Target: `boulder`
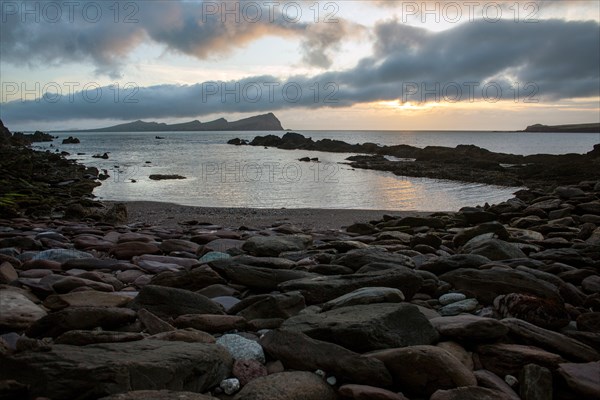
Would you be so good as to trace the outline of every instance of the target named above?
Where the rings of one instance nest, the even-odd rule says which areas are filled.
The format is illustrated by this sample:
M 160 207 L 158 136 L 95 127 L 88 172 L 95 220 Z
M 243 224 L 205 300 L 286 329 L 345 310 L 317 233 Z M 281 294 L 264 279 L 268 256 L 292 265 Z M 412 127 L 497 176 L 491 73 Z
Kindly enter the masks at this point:
M 269 332 L 262 337 L 259 343 L 268 354 L 275 359 L 280 360 L 287 369 L 311 371 L 321 369 L 329 375 L 333 375 L 339 380 L 385 387 L 390 386 L 392 382 L 391 376 L 382 361 L 363 356 L 338 345 L 313 339 L 302 333 L 283 330 Z
M 264 364 L 265 362 L 265 355 L 263 349 L 257 342 L 236 334 L 227 334 L 218 338 L 216 343 L 221 346 L 222 346 L 228 350 L 234 360 L 254 360 Z
M 26 294 L 15 288 L 16 289 L 4 289 L 0 290 L 0 331 L 20 331 L 26 329 L 35 322 L 47 315 L 46 311 L 32 301 Z
M 516 245 L 502 240 L 496 239 L 477 240 L 477 237 L 472 239 L 464 245 L 462 252 L 465 253 L 479 255 L 486 257 L 494 261 L 499 260 L 525 258 L 527 257 L 520 248 Z
M 386 303 L 354 306 L 339 308 L 319 314 L 313 314 L 299 315 L 286 320 L 281 329 L 304 333 L 315 339 L 335 343 L 354 351 L 360 352 L 397 347 L 411 346 L 434 343 L 438 338 L 438 333 L 415 305 L 404 303 Z
M 164 271 L 152 278 L 150 284 L 154 285 L 171 287 L 194 291 L 200 290 L 208 286 L 215 284 L 221 284 L 226 283 L 224 279 L 207 265 L 202 265 L 188 271 Z
M 288 236 L 254 236 L 250 238 L 243 244 L 242 249 L 252 255 L 262 257 L 277 257 L 282 253 L 288 251 L 299 251 L 304 249 L 312 243 L 312 237 L 305 235 L 290 235 Z
M 472 315 L 460 315 L 456 316 L 444 317 L 429 319 L 430 323 L 437 329 L 441 336 L 460 341 L 464 341 L 468 343 L 472 341 L 493 341 L 502 337 L 508 333 L 509 329 L 499 321 L 491 318 L 485 318 Z
M 229 312 L 234 313 L 247 319 L 247 320 L 281 318 L 286 319 L 297 314 L 306 307 L 304 297 L 298 292 L 287 292 L 289 293 L 262 295 L 252 296 L 235 305 Z
M 356 305 L 360 305 L 378 303 L 399 303 L 405 300 L 404 295 L 401 290 L 387 287 L 363 287 L 329 301 L 321 307 L 322 311 L 327 311 L 332 309 Z
M 116 293 L 109 293 L 89 290 L 64 294 L 50 295 L 44 301 L 44 306 L 52 310 L 58 310 L 70 307 L 121 307 L 130 302 L 132 297 Z
M 204 392 L 229 376 L 233 362 L 226 350 L 218 345 L 148 340 L 134 342 L 101 344 L 84 346 L 54 345 L 46 352 L 21 352 L 9 357 L 0 355 L 0 379 L 15 379 L 30 386 L 32 398 L 41 397 L 90 400 L 113 394 L 136 390 L 159 390 L 163 389 Z
M 129 305 L 130 308 L 137 310 L 144 308 L 161 318 L 171 318 L 186 314 L 211 314 L 222 315 L 224 313 L 220 306 L 206 297 L 196 293 L 181 289 L 150 285 L 146 285 L 141 290 L 135 299 Z
M 111 249 L 110 254 L 113 255 L 116 259 L 123 260 L 129 260 L 136 256 L 139 256 L 147 254 L 156 254 L 160 253 L 160 249 L 157 245 L 152 243 L 132 241 L 133 242 L 126 242 L 120 243 L 116 245 Z
M 415 267 L 414 261 L 409 257 L 405 255 L 396 253 L 391 253 L 383 249 L 370 247 L 365 249 L 358 249 L 349 251 L 335 260 L 335 264 L 346 266 L 356 271 L 367 264 L 374 263 L 388 263 L 411 268 Z
M 558 364 L 566 361 L 557 354 L 551 353 L 537 347 L 523 345 L 499 343 L 497 344 L 487 344 L 477 346 L 476 351 L 484 368 L 500 376 L 511 375 L 518 375 L 521 369 L 526 365 L 531 363 L 546 367 L 553 371 L 558 368 Z
M 450 389 L 463 386 L 476 386 L 477 382 L 473 372 L 465 367 L 461 362 L 445 350 L 435 346 L 420 345 L 397 349 L 389 349 L 371 353 L 368 355 L 384 362 L 391 374 L 397 387 L 415 396 L 429 396 L 439 389 Z
M 559 364 L 559 368 L 558 371 L 560 375 L 566 382 L 570 389 L 584 399 L 596 399 L 600 398 L 600 381 L 598 378 L 600 375 L 600 362 L 591 362 L 583 364 L 567 363 Z
M 282 372 L 255 379 L 246 385 L 234 398 L 234 400 L 263 400 L 267 399 L 288 400 L 337 400 L 336 392 L 325 381 L 315 374 L 310 372 Z

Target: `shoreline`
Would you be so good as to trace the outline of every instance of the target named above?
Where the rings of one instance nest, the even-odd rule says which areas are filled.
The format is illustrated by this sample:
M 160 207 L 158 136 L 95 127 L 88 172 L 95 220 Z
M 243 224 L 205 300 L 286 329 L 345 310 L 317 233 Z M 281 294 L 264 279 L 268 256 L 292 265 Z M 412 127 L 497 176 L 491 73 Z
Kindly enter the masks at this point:
M 292 209 L 205 207 L 180 205 L 175 203 L 151 201 L 102 201 L 108 205 L 121 203 L 126 205 L 128 213 L 128 223 L 132 224 L 141 223 L 164 227 L 173 227 L 185 222 L 194 221 L 203 224 L 208 223 L 229 228 L 238 228 L 242 226 L 261 229 L 283 224 L 290 224 L 306 230 L 340 230 L 354 223 L 380 219 L 385 215 L 391 215 L 399 218 L 409 216 L 428 216 L 435 213 L 428 211 L 405 211 L 350 209 Z

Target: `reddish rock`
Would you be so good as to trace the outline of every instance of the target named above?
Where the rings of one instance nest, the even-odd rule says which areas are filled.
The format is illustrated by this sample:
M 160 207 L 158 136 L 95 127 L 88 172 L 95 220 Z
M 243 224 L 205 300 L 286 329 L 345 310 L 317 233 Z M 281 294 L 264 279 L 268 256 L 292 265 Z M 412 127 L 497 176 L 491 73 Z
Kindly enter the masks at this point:
M 159 247 L 152 243 L 138 242 L 135 241 L 131 242 L 120 243 L 113 247 L 109 254 L 113 255 L 116 258 L 122 260 L 129 260 L 136 256 L 140 256 L 146 254 L 156 254 L 160 253 Z
M 296 400 L 336 400 L 337 396 L 335 392 L 325 381 L 315 374 L 311 372 L 283 372 L 258 378 L 252 381 L 248 384 L 236 395 L 235 400 Z
M 256 360 L 236 360 L 234 363 L 232 372 L 233 376 L 239 380 L 241 386 L 244 386 L 253 380 L 263 376 L 268 376 L 267 368 Z

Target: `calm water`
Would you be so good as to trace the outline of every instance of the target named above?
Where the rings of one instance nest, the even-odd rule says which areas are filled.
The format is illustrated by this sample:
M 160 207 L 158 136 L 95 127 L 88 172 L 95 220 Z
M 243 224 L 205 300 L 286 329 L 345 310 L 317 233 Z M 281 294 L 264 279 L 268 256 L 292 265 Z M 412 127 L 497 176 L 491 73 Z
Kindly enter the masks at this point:
M 348 154 L 282 150 L 271 148 L 226 145 L 227 140 L 236 137 L 250 139 L 266 132 L 200 132 L 100 133 L 71 132 L 56 134 L 61 138 L 53 143 L 58 149 L 70 152 L 72 157 L 87 165 L 108 170 L 111 177 L 94 191 L 100 199 L 117 201 L 146 200 L 170 202 L 186 205 L 215 207 L 294 208 L 329 208 L 446 211 L 488 202 L 495 203 L 509 199 L 517 188 L 510 188 L 421 178 L 399 177 L 390 173 L 352 169 L 343 163 Z M 591 150 L 594 144 L 600 143 L 600 134 L 542 134 L 477 132 L 297 131 L 314 139 L 330 138 L 355 143 L 373 142 L 386 145 L 407 144 L 422 147 L 430 145 L 453 146 L 460 144 L 474 144 L 492 151 L 519 154 L 550 153 L 583 153 Z M 166 181 L 153 181 L 148 178 L 152 174 L 177 174 L 185 176 L 186 180 Z M 78 137 L 82 142 L 78 145 L 60 145 L 61 140 L 70 135 Z M 305 163 L 296 161 L 302 157 L 318 157 L 321 163 Z M 109 160 L 92 158 L 92 154 L 109 152 Z M 44 143 L 37 147 L 48 148 L 49 144 Z M 164 140 L 155 139 L 156 134 L 162 136 Z

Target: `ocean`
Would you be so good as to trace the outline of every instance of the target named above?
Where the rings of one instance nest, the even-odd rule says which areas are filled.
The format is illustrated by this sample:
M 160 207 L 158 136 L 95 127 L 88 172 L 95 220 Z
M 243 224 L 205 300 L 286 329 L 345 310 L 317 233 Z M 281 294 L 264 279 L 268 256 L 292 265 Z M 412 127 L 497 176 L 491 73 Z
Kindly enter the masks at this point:
M 493 204 L 509 199 L 518 188 L 432 179 L 395 176 L 391 173 L 366 170 L 355 170 L 346 165 L 345 158 L 353 154 L 346 154 L 228 145 L 226 141 L 237 137 L 250 140 L 257 135 L 276 134 L 280 136 L 286 132 L 178 132 L 112 133 L 67 132 L 54 134 L 59 136 L 50 149 L 50 143 L 37 143 L 35 148 L 65 151 L 71 153 L 69 157 L 89 166 L 107 170 L 111 177 L 93 192 L 100 200 L 121 201 L 159 201 L 193 206 L 216 207 L 359 209 L 406 211 L 447 211 L 487 203 Z M 386 145 L 406 144 L 421 147 L 432 145 L 453 147 L 459 144 L 473 144 L 492 151 L 525 155 L 539 153 L 559 154 L 589 152 L 600 139 L 600 134 L 430 131 L 295 131 L 315 140 L 326 138 L 341 140 L 351 143 L 371 142 Z M 175 174 L 186 176 L 185 180 L 149 180 L 150 174 Z M 61 145 L 61 140 L 69 136 L 74 136 L 82 140 L 79 145 Z M 299 162 L 302 157 L 318 158 L 319 162 Z M 106 152 L 110 157 L 106 160 L 91 157 Z M 154 136 L 165 137 L 161 141 Z

